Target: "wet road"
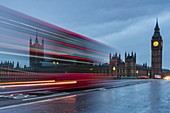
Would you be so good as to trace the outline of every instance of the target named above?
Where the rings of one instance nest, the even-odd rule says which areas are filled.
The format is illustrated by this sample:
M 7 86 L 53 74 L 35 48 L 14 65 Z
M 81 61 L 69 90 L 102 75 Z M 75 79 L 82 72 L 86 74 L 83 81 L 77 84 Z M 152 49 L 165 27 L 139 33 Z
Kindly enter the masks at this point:
M 108 88 L 101 88 L 83 91 L 81 91 L 78 93 L 72 93 L 72 94 L 60 97 L 48 99 L 44 99 L 30 102 L 26 103 L 3 107 L 0 108 L 0 113 L 12 113 L 10 112 L 17 113 L 170 113 L 170 81 L 160 80 L 153 80 L 149 81 L 134 85 L 126 85 L 122 87 Z

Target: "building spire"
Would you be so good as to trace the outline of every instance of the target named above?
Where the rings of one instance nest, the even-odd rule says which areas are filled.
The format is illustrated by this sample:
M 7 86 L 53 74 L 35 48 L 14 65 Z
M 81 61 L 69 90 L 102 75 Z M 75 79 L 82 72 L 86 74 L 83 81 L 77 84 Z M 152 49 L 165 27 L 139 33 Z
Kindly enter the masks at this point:
M 30 47 L 32 44 L 32 40 L 30 36 Z
M 156 18 L 156 25 L 154 29 L 154 34 L 152 38 L 153 39 L 162 39 L 161 35 L 160 34 L 160 29 L 158 23 L 158 18 Z
M 156 31 L 154 32 L 159 32 L 160 31 L 158 23 L 158 18 L 156 18 L 156 25 L 154 30 Z
M 111 59 L 111 52 L 109 55 L 109 59 Z
M 36 30 L 36 38 L 35 43 L 38 43 L 38 30 Z
M 127 52 L 125 52 L 125 59 L 127 56 Z

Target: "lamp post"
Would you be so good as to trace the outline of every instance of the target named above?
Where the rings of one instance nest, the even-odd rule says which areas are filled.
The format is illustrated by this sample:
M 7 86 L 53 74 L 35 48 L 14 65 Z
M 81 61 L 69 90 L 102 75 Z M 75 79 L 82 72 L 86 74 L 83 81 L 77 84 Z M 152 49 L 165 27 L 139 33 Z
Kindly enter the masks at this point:
M 138 75 L 139 71 L 137 69 L 136 71 L 136 75 L 138 78 Z
M 114 72 L 116 69 L 115 65 L 112 69 Z
M 148 72 L 148 78 L 150 78 L 150 72 Z
M 116 67 L 114 65 L 112 69 L 114 74 L 118 79 L 116 72 Z

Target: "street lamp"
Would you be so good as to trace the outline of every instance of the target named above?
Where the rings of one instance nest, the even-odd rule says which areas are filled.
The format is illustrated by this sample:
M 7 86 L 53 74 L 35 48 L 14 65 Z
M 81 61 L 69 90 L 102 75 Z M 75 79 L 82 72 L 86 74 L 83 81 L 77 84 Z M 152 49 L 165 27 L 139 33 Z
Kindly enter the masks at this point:
M 112 69 L 113 71 L 113 75 L 117 77 L 116 69 L 115 65 Z
M 138 76 L 139 71 L 137 69 L 136 72 L 136 76 Z
M 137 69 L 136 72 L 137 75 L 139 73 Z
M 150 76 L 150 73 L 148 71 L 148 76 Z
M 51 62 L 54 64 L 55 64 L 55 61 Z
M 88 69 L 91 71 L 94 69 L 92 68 Z
M 113 67 L 112 70 L 115 71 L 116 69 L 116 67 Z
M 52 61 L 54 62 L 51 63 L 55 64 L 59 64 L 59 62 Z
M 148 72 L 148 78 L 150 78 L 150 72 Z

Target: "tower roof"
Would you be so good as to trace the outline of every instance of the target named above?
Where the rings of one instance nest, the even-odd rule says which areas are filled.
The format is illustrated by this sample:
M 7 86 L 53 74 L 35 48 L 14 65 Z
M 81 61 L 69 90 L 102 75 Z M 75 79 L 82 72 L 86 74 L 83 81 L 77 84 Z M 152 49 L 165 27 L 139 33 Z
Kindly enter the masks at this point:
M 32 40 L 30 36 L 30 41 L 32 44 Z
M 38 43 L 38 31 L 36 29 L 36 38 L 35 43 L 39 44 Z
M 156 31 L 154 32 L 159 32 L 160 28 L 159 30 L 158 19 L 157 17 L 156 21 L 156 25 L 154 30 Z
M 153 39 L 162 39 L 161 35 L 160 34 L 160 29 L 158 23 L 158 17 L 156 20 L 156 25 L 154 29 L 154 34 L 152 38 Z

